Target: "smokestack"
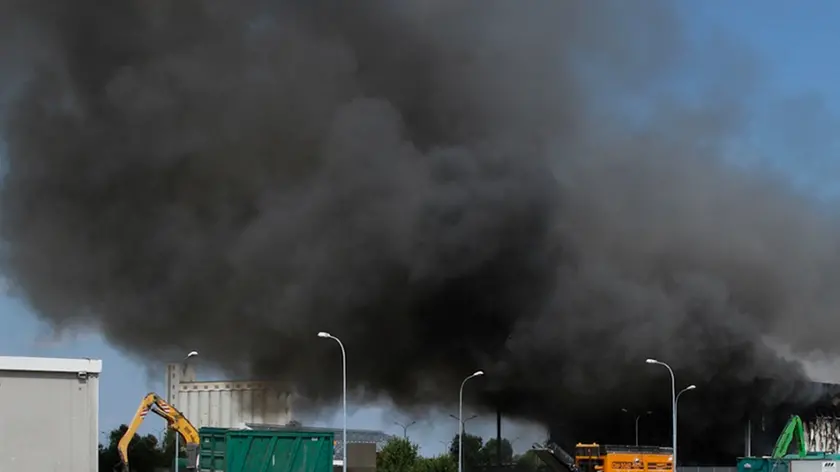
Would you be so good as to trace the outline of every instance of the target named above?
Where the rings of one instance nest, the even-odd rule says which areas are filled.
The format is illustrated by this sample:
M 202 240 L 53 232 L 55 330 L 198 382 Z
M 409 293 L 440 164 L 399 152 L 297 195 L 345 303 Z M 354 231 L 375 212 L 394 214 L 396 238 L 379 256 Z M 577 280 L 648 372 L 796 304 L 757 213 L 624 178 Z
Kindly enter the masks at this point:
M 752 456 L 752 434 L 751 419 L 748 417 L 746 421 L 745 428 L 745 449 L 744 453 L 746 457 Z
M 502 464 L 502 445 L 501 422 L 502 416 L 501 409 L 499 406 L 497 409 L 497 419 L 496 423 L 497 429 L 497 442 L 496 447 L 497 451 L 497 464 L 500 465 Z

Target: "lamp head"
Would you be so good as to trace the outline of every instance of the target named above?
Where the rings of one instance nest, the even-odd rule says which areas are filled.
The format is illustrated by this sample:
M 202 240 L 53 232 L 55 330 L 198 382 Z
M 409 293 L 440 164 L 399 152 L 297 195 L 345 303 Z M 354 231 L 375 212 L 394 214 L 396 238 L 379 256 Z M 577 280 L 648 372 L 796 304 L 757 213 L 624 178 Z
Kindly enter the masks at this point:
M 651 358 L 647 358 L 645 362 L 649 364 L 657 364 L 660 362 L 656 360 Z
M 326 332 L 319 332 L 318 335 L 318 337 L 323 338 L 327 338 L 331 337 L 330 333 Z
M 696 389 L 696 385 L 693 384 L 686 387 L 686 390 L 691 390 Z
M 484 372 L 482 370 L 478 370 L 472 375 L 475 376 L 480 376 L 484 375 Z
M 196 351 L 192 351 L 188 353 L 186 357 L 188 359 L 192 357 L 194 357 L 198 355 L 198 352 Z

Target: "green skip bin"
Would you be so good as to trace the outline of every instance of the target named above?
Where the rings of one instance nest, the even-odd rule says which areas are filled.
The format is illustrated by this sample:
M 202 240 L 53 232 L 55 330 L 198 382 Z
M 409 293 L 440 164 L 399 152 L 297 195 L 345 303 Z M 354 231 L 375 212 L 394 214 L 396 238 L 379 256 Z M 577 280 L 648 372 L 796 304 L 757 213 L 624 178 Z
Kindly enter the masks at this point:
M 212 428 L 202 428 L 199 432 L 201 443 L 199 454 L 199 471 L 205 472 L 333 472 L 334 432 L 320 432 L 277 430 L 247 430 Z

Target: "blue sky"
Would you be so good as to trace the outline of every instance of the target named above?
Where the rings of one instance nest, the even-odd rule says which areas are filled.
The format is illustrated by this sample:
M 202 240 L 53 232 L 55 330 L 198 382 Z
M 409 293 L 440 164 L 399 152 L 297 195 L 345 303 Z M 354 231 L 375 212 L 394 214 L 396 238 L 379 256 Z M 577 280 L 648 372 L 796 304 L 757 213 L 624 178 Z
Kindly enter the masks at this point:
M 756 114 L 755 128 L 749 142 L 761 155 L 761 159 L 785 168 L 793 180 L 819 193 L 834 196 L 836 192 L 832 181 L 838 166 L 836 157 L 840 148 L 836 130 L 840 124 L 837 113 L 840 108 L 840 93 L 837 89 L 837 80 L 840 76 L 840 63 L 830 59 L 831 53 L 840 43 L 835 24 L 840 15 L 840 2 L 809 0 L 798 1 L 788 0 L 708 0 L 698 1 L 684 0 L 676 2 L 683 17 L 696 38 L 705 38 L 720 32 L 746 45 L 750 52 L 758 56 L 762 68 L 761 83 L 764 88 L 758 96 L 756 107 L 764 113 Z
M 691 0 L 678 3 L 695 38 L 704 38 L 721 31 L 740 40 L 761 59 L 767 86 L 760 96 L 761 106 L 768 110 L 767 117 L 757 121 L 751 141 L 765 156 L 791 172 L 791 177 L 826 191 L 826 169 L 833 170 L 838 144 L 834 136 L 840 107 L 840 94 L 837 90 L 840 77 L 840 64 L 833 56 L 840 47 L 840 37 L 835 28 L 840 16 L 840 2 L 825 0 Z M 146 367 L 122 354 L 95 334 L 57 337 L 20 303 L 7 297 L 0 297 L 0 308 L 6 328 L 0 331 L 0 355 L 63 356 L 100 358 L 105 362 L 101 382 L 101 429 L 107 430 L 129 420 L 141 396 L 151 390 L 163 392 L 162 379 L 148 377 Z M 410 430 L 413 439 L 421 444 L 425 453 L 439 452 L 443 447 L 439 441 L 451 438 L 457 423 L 447 417 L 434 423 L 420 424 Z M 392 422 L 403 419 L 400 415 L 379 408 L 355 410 L 350 419 L 351 427 L 384 429 L 392 434 L 402 430 Z M 511 438 L 522 437 L 514 446 L 521 450 L 540 438 L 541 432 L 519 428 L 505 432 Z M 779 132 L 789 124 L 782 119 L 788 109 L 796 111 L 798 126 L 786 133 Z M 475 421 L 474 431 L 488 436 L 493 430 L 493 418 L 488 418 L 486 422 Z M 143 431 L 157 434 L 163 425 L 153 420 L 144 425 Z M 321 418 L 319 423 L 339 425 L 340 416 Z

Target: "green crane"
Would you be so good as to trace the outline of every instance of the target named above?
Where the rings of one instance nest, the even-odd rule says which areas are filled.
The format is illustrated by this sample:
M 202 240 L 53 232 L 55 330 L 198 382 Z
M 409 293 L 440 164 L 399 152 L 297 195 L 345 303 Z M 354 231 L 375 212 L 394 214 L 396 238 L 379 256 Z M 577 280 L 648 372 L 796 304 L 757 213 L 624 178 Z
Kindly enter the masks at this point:
M 778 438 L 772 453 L 772 457 L 776 459 L 780 459 L 787 455 L 789 447 L 795 439 L 797 443 L 797 456 L 801 458 L 807 455 L 806 443 L 802 419 L 796 415 L 792 415 Z

